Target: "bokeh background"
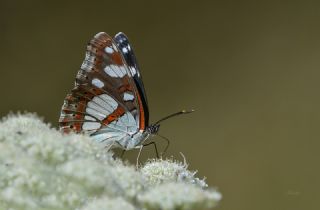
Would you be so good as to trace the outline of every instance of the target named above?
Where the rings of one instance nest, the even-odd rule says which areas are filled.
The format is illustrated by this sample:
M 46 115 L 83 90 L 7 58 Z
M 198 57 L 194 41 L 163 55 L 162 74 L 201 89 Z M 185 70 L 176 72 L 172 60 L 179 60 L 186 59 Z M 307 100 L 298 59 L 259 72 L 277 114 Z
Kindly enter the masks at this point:
M 97 32 L 104 31 L 112 35 L 121 30 L 127 34 L 136 52 L 147 91 L 152 122 L 179 109 L 196 108 L 195 113 L 170 120 L 162 124 L 160 133 L 172 141 L 167 155 L 182 159 L 179 152 L 184 154 L 192 169 L 197 169 L 199 176 L 206 176 L 209 185 L 218 187 L 224 197 L 217 209 L 222 210 L 283 210 L 320 209 L 319 199 L 320 117 L 320 71 L 320 1 L 124 1 L 31 1 L 1 0 L 0 7 L 0 84 L 1 94 L 0 113 L 2 117 L 10 111 L 25 110 L 35 112 L 56 127 L 63 98 L 73 86 L 74 78 L 82 62 L 87 41 Z M 153 148 L 146 148 L 143 153 L 144 158 L 155 156 Z M 137 151 L 127 152 L 125 157 L 134 161 Z M 161 140 L 155 139 L 162 149 L 164 145 Z

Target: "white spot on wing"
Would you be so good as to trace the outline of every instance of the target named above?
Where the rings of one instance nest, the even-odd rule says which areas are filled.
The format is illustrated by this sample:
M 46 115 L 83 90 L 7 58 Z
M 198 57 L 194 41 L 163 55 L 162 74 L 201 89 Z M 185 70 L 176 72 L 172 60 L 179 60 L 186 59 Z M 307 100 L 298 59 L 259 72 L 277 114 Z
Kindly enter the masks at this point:
M 118 77 L 118 76 L 111 67 L 112 66 L 107 65 L 104 69 L 105 73 L 112 77 Z
M 133 77 L 137 72 L 135 68 L 136 67 L 131 66 L 133 67 L 130 67 L 130 71 Z
M 115 51 L 110 47 L 106 47 L 105 50 L 106 53 L 111 54 Z
M 94 78 L 92 81 L 92 84 L 97 87 L 100 88 L 104 87 L 104 83 L 99 79 L 98 78 Z
M 125 73 L 122 69 L 122 65 L 120 68 L 118 65 L 111 65 L 111 68 L 115 71 L 117 75 L 121 78 L 125 75 Z
M 134 99 L 134 95 L 130 93 L 126 92 L 125 92 L 123 96 L 123 100 L 126 101 L 130 101 Z
M 120 68 L 118 65 L 109 65 L 104 68 L 104 70 L 109 76 L 113 77 L 117 77 L 121 78 L 125 76 L 126 74 L 125 67 L 121 66 Z
M 118 107 L 118 104 L 113 98 L 106 94 L 102 94 L 98 96 L 103 100 L 108 102 L 108 104 L 113 108 L 112 112 L 113 111 Z
M 120 66 L 119 68 L 122 73 L 123 77 L 126 73 L 126 68 L 124 66 Z
M 100 128 L 101 124 L 97 122 L 84 122 L 82 126 L 82 129 L 85 130 L 95 130 Z
M 85 118 L 85 120 L 96 121 L 96 119 L 90 116 L 86 115 L 85 116 L 84 120 Z
M 102 95 L 95 96 L 92 100 L 87 103 L 86 112 L 90 115 L 100 120 L 102 120 L 104 119 L 110 114 L 118 107 L 118 103 L 111 97 L 106 94 L 100 94 Z
M 123 53 L 127 53 L 128 51 L 128 49 L 127 48 L 123 48 L 122 51 Z
M 100 113 L 104 115 L 105 116 L 109 115 L 113 110 L 113 108 L 109 105 L 107 104 L 103 101 L 100 99 L 98 102 L 98 99 L 96 99 L 93 101 L 88 102 L 87 108 L 88 107 L 95 110 Z M 104 105 L 106 106 L 103 106 Z
M 96 110 L 89 107 L 86 108 L 86 113 L 90 114 L 91 115 L 100 120 L 106 119 L 104 118 L 107 116 L 97 111 Z

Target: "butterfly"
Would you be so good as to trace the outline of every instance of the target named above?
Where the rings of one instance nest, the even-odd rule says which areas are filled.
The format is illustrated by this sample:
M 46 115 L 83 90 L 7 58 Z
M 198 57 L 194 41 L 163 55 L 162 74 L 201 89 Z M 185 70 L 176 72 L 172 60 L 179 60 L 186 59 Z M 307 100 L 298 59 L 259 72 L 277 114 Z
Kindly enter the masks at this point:
M 124 150 L 128 150 L 136 148 L 141 148 L 150 135 L 157 134 L 160 126 L 160 122 L 174 116 L 186 113 L 190 113 L 192 111 L 181 111 L 170 115 L 154 123 L 149 125 L 149 113 L 146 93 L 135 55 L 126 35 L 121 32 L 115 35 L 113 38 L 104 32 L 100 32 L 91 39 L 88 44 L 86 50 L 85 58 L 77 74 L 74 87 L 66 97 L 63 104 L 59 121 L 60 130 L 67 133 L 72 132 L 89 134 L 95 140 L 103 144 L 108 148 L 118 147 Z

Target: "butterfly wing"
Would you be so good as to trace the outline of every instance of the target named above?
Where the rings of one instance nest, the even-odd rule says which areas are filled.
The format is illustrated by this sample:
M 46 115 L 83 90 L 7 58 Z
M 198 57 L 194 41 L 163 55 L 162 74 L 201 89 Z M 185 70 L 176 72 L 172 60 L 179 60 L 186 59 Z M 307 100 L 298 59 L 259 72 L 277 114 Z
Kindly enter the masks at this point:
M 133 78 L 139 93 L 141 97 L 142 102 L 145 116 L 146 120 L 146 125 L 148 125 L 149 114 L 148 109 L 147 99 L 146 92 L 144 87 L 142 78 L 136 58 L 132 47 L 127 37 L 124 33 L 120 32 L 119 33 L 115 35 L 114 39 L 119 49 L 121 50 Z
M 66 132 L 74 131 L 88 133 L 93 136 L 99 141 L 119 142 L 126 137 L 134 134 L 145 129 L 146 125 L 146 118 L 141 96 L 135 82 L 122 53 L 112 38 L 104 32 L 100 32 L 87 44 L 86 56 L 76 78 L 75 86 L 71 92 L 66 97 L 62 109 L 59 121 L 60 129 Z

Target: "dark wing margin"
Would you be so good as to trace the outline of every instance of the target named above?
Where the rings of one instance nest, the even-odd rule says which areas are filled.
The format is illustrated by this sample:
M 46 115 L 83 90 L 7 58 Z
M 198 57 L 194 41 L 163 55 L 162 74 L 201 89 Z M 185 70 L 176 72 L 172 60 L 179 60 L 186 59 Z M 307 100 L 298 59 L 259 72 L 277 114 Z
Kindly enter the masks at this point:
M 139 93 L 141 97 L 141 101 L 143 106 L 146 126 L 148 126 L 149 120 L 149 114 L 147 98 L 142 78 L 138 64 L 132 46 L 131 46 L 127 37 L 124 33 L 120 32 L 119 33 L 115 35 L 114 40 L 116 43 L 118 48 L 120 49 L 125 60 L 128 65 L 130 71 L 135 83 Z

